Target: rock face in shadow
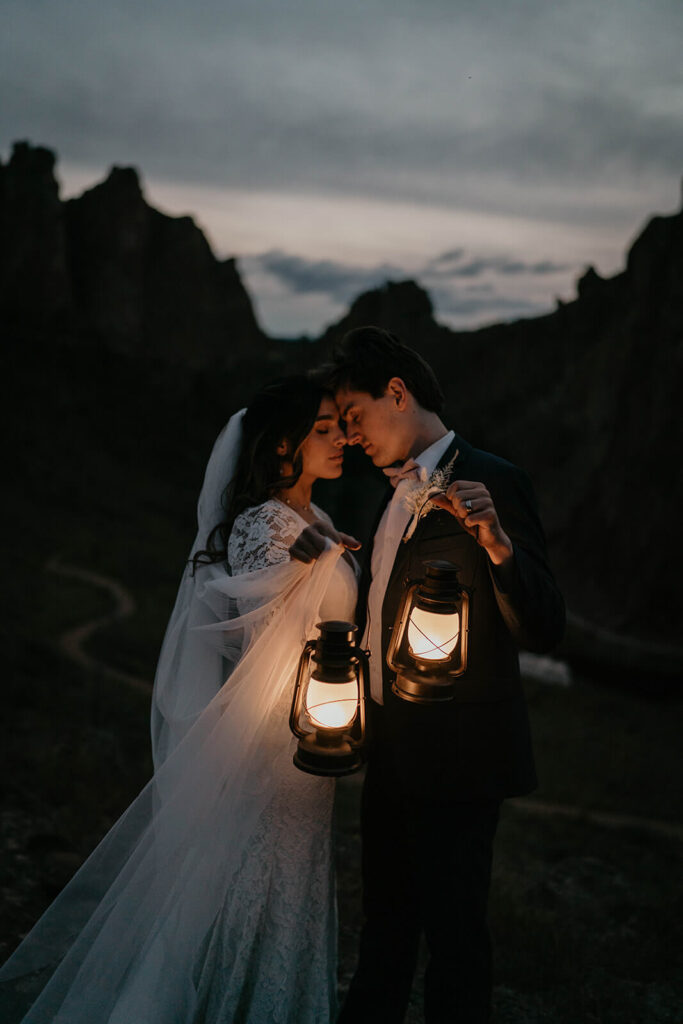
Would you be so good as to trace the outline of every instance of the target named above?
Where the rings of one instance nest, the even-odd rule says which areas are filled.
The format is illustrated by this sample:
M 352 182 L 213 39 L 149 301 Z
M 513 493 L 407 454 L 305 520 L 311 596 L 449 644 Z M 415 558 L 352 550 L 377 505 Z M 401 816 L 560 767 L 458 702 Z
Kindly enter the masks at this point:
M 136 353 L 193 368 L 231 366 L 239 353 L 265 353 L 270 346 L 257 321 L 233 259 L 222 261 L 215 258 L 204 235 L 190 217 L 170 217 L 150 207 L 144 198 L 135 169 L 114 167 L 105 181 L 76 198 L 62 204 L 53 171 L 55 159 L 51 151 L 17 143 L 8 165 L 0 168 L 0 212 L 1 238 L 0 315 L 5 322 L 36 326 L 88 337 L 114 351 Z
M 64 209 L 58 195 L 58 186 L 54 173 L 55 158 L 52 152 L 42 147 L 32 147 L 27 143 L 16 143 L 8 165 L 0 165 L 0 314 L 5 323 L 17 321 L 36 327 L 43 327 L 63 321 L 71 311 L 72 299 L 67 260 L 67 248 Z
M 229 364 L 237 350 L 264 343 L 265 338 L 256 321 L 251 301 L 240 279 L 234 260 L 216 260 L 203 233 L 190 217 L 170 217 L 150 207 L 144 199 L 135 169 L 114 167 L 105 181 L 66 204 L 66 219 L 74 297 L 79 310 L 89 324 L 117 350 L 130 351 L 141 348 L 150 354 L 194 367 Z
M 530 472 L 538 492 L 555 568 L 576 619 L 584 618 L 625 636 L 679 643 L 681 620 L 679 589 L 683 559 L 675 537 L 677 518 L 683 509 L 683 476 L 679 470 L 680 424 L 679 399 L 683 387 L 683 213 L 652 219 L 630 250 L 624 272 L 605 280 L 590 268 L 578 283 L 578 297 L 549 315 L 467 332 L 454 332 L 434 322 L 428 296 L 412 281 L 390 284 L 360 296 L 340 323 L 329 329 L 322 340 L 326 348 L 349 328 L 373 322 L 396 332 L 427 358 L 438 374 L 448 398 L 448 422 L 473 443 L 509 458 Z
M 676 528 L 683 505 L 683 476 L 679 471 L 680 397 L 683 378 L 683 213 L 652 219 L 630 249 L 624 271 L 607 280 L 589 268 L 578 283 L 577 298 L 548 315 L 469 331 L 453 331 L 435 322 L 430 296 L 414 281 L 391 283 L 357 297 L 345 317 L 314 343 L 284 343 L 267 337 L 260 329 L 234 260 L 218 261 L 192 218 L 167 216 L 147 205 L 135 170 L 115 167 L 104 182 L 65 204 L 60 201 L 51 151 L 19 142 L 7 166 L 0 165 L 0 323 L 30 379 L 31 339 L 45 347 L 68 346 L 81 390 L 94 353 L 107 353 L 117 364 L 115 381 L 100 373 L 96 401 L 117 417 L 132 380 L 153 430 L 160 389 L 176 396 L 179 410 L 194 392 L 201 396 L 191 408 L 207 438 L 264 380 L 322 362 L 334 340 L 351 327 L 375 323 L 396 332 L 425 356 L 439 375 L 448 398 L 447 421 L 476 445 L 511 459 L 530 473 L 537 488 L 553 563 L 576 623 L 590 623 L 593 648 L 612 633 L 640 641 L 680 643 L 679 584 L 683 568 Z M 337 510 L 360 507 L 349 474 L 346 493 L 336 499 Z

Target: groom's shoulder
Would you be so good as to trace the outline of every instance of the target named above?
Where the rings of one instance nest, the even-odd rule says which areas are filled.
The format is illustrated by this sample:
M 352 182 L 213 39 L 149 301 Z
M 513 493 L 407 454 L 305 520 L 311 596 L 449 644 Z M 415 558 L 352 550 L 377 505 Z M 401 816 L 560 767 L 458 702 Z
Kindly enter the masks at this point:
M 462 479 L 481 482 L 488 488 L 499 510 L 511 502 L 520 503 L 525 507 L 536 502 L 534 486 L 527 472 L 506 458 L 492 452 L 467 444 L 467 449 L 460 468 L 457 461 L 451 479 Z
M 495 453 L 476 447 L 463 439 L 457 438 L 461 442 L 460 449 L 462 456 L 462 467 L 463 471 L 467 470 L 467 479 L 476 478 L 471 475 L 476 471 L 499 480 L 526 478 L 526 473 L 511 461 Z

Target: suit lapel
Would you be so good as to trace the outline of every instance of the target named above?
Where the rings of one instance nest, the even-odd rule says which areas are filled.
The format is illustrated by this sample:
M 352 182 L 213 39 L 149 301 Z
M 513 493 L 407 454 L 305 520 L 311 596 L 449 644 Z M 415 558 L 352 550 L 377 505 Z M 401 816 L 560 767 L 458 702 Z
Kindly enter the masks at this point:
M 359 585 L 359 592 L 357 612 L 357 622 L 364 631 L 367 612 L 367 601 L 371 578 L 371 570 L 372 556 L 377 529 L 388 504 L 393 496 L 394 490 L 390 485 L 386 491 L 379 508 L 373 528 L 369 554 L 364 564 Z M 458 453 L 457 461 L 454 466 L 454 473 L 460 474 L 461 467 L 468 461 L 472 446 L 456 433 L 453 439 L 437 464 L 437 469 L 443 468 Z M 416 540 L 415 535 L 408 543 L 400 540 L 387 586 L 387 593 L 391 587 L 395 574 L 400 570 L 412 543 Z
M 436 469 L 442 469 L 458 452 L 458 456 L 453 468 L 455 473 L 459 474 L 461 465 L 467 460 L 473 447 L 459 435 L 455 434 L 454 438 L 444 454 L 438 462 Z
M 448 447 L 436 465 L 434 472 L 447 466 L 449 462 L 457 456 L 451 475 L 454 479 L 456 475 L 460 476 L 460 469 L 467 459 L 471 450 L 471 445 L 456 434 Z M 397 559 L 398 561 L 400 551 L 405 545 L 402 541 L 397 552 Z M 408 528 L 411 520 L 406 523 L 404 535 Z
M 457 454 L 457 458 L 453 466 L 452 479 L 460 478 L 463 468 L 465 468 L 472 450 L 472 446 L 456 433 L 453 439 L 437 464 L 436 469 L 443 469 Z M 404 566 L 409 558 L 411 548 L 415 543 L 419 543 L 422 522 L 427 520 L 423 520 L 418 524 L 415 532 L 409 541 L 401 541 L 398 547 L 387 587 L 387 593 L 391 588 L 397 575 L 403 573 Z M 408 529 L 409 522 L 405 528 Z

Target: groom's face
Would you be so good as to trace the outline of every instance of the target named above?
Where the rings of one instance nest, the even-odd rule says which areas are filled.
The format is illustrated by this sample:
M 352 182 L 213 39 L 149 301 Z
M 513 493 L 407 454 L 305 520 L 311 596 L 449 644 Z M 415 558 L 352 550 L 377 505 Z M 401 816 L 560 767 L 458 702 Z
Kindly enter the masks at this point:
M 407 457 L 409 446 L 409 439 L 404 436 L 406 432 L 405 417 L 395 395 L 390 388 L 378 399 L 366 392 L 344 388 L 339 390 L 335 396 L 341 417 L 345 425 L 347 443 L 360 445 L 376 466 L 383 468 Z

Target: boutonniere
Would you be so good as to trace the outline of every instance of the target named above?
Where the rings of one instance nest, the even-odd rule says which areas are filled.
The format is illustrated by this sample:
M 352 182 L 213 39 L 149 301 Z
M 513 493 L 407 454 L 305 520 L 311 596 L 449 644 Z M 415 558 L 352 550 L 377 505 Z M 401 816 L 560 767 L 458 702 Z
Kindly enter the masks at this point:
M 419 521 L 431 511 L 439 506 L 432 502 L 432 497 L 438 493 L 442 493 L 447 487 L 453 466 L 459 455 L 459 448 L 447 465 L 434 471 L 430 476 L 419 480 L 416 485 L 406 492 L 402 499 L 403 506 L 410 512 L 412 517 L 403 537 L 404 542 L 408 541 L 414 533 Z

